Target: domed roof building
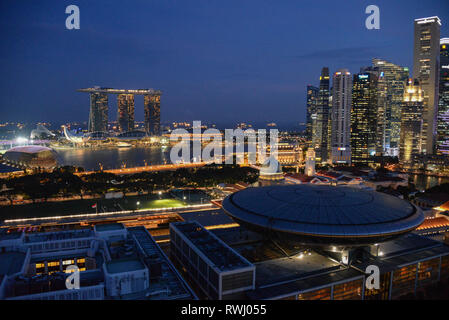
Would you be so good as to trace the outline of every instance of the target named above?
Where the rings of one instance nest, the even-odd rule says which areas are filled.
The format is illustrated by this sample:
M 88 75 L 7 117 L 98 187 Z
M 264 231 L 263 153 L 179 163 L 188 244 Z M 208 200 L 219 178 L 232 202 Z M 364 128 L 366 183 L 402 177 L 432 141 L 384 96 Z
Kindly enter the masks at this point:
M 273 156 L 271 156 L 261 165 L 259 173 L 259 180 L 256 184 L 259 186 L 266 186 L 271 185 L 284 184 L 285 180 L 281 165 L 277 159 Z
M 56 167 L 58 164 L 58 158 L 56 152 L 52 149 L 47 147 L 34 145 L 27 146 L 20 146 L 12 148 L 5 152 L 3 159 L 7 161 L 10 165 L 15 166 L 29 168 L 39 168 L 50 169 Z
M 384 193 L 357 189 L 353 187 L 304 184 L 296 185 L 273 186 L 257 188 L 248 188 L 229 195 L 223 202 L 223 208 L 228 215 L 239 223 L 250 229 L 276 238 L 303 244 L 328 245 L 340 245 L 355 246 L 386 241 L 411 231 L 418 227 L 424 220 L 424 215 L 419 208 L 406 201 Z

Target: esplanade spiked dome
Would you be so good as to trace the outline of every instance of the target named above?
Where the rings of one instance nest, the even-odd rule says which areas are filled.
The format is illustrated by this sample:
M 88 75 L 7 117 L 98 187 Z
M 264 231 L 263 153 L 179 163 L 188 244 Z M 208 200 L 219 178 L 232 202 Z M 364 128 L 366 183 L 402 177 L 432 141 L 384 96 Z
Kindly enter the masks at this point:
M 230 195 L 223 200 L 224 211 L 235 220 L 249 229 L 286 240 L 307 244 L 328 245 L 357 245 L 370 244 L 385 241 L 413 230 L 424 221 L 424 215 L 420 209 L 408 202 L 387 194 L 344 186 L 336 186 L 303 184 L 299 185 L 273 186 L 254 188 L 248 188 Z

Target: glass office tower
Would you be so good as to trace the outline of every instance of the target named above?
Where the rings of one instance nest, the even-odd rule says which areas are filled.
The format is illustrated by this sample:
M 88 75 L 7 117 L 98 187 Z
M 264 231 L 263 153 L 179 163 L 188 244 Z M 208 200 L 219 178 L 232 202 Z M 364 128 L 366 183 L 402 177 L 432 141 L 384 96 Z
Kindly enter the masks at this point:
M 413 77 L 419 80 L 423 91 L 423 111 L 422 146 L 421 151 L 425 154 L 432 154 L 434 150 L 434 146 L 436 135 L 436 129 L 438 105 L 439 63 L 440 37 L 441 20 L 436 16 L 432 17 L 416 19 L 414 22 L 414 54 Z
M 306 134 L 307 142 L 311 144 L 314 133 L 316 130 L 316 111 L 318 98 L 319 88 L 316 87 L 308 84 L 307 89 L 307 99 L 306 122 Z
M 447 155 L 449 155 L 449 38 L 443 38 L 440 42 L 440 67 L 439 90 L 439 104 L 438 111 L 437 134 L 437 153 Z
M 378 110 L 378 79 L 379 75 L 377 71 L 371 70 L 367 70 L 353 76 L 351 119 L 351 160 L 353 164 L 360 165 L 367 165 L 374 162 L 372 158 L 376 153 L 377 114 Z
M 386 89 L 385 96 L 386 100 L 384 113 L 381 139 L 383 152 L 384 155 L 393 156 L 397 156 L 399 151 L 400 130 L 401 118 L 401 107 L 403 100 L 404 89 L 409 78 L 409 69 L 381 59 L 372 59 L 372 65 L 380 71 L 380 81 L 384 83 L 383 89 Z
M 413 159 L 413 155 L 417 155 L 421 153 L 422 149 L 422 128 L 424 121 L 422 116 L 424 96 L 423 90 L 419 83 L 418 79 L 414 80 L 410 79 L 406 87 L 402 106 L 401 121 L 400 148 L 399 158 L 402 164 L 410 164 Z
M 317 105 L 316 130 L 315 134 L 313 137 L 313 144 L 315 149 L 316 157 L 317 162 L 327 162 L 328 158 L 329 118 L 330 105 L 329 102 L 330 95 L 329 84 L 330 83 L 329 70 L 327 67 L 323 67 L 320 78 L 320 82 Z

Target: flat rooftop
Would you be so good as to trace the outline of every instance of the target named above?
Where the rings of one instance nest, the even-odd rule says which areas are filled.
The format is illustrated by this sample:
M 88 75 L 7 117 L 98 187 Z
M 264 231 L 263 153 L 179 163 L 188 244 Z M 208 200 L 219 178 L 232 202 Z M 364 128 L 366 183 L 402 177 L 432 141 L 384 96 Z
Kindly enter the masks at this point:
M 265 261 L 256 263 L 256 286 L 265 286 L 315 275 L 326 272 L 339 270 L 342 268 L 340 264 L 324 256 L 312 251 L 307 252 L 302 252 L 294 256 Z
M 7 231 L 5 227 L 4 231 L 0 232 L 0 241 L 6 240 L 10 240 L 19 239 L 21 237 L 22 233 L 20 232 L 5 232 Z
M 177 222 L 179 223 L 172 224 L 205 256 L 215 267 L 221 271 L 227 271 L 252 266 L 252 265 L 212 233 L 196 222 Z
M 119 230 L 123 230 L 124 228 L 123 224 L 119 223 L 108 223 L 104 224 L 98 224 L 94 227 L 97 232 L 101 232 Z
M 34 294 L 64 290 L 66 290 L 65 280 L 71 274 L 61 273 L 56 273 L 51 275 L 39 275 L 35 277 L 26 279 L 16 278 L 14 288 L 14 290 L 8 290 L 6 293 L 6 297 L 19 297 Z M 96 286 L 104 283 L 103 278 L 103 273 L 98 269 L 97 269 L 80 272 L 80 286 L 83 287 Z
M 98 93 L 119 94 L 128 94 L 143 95 L 150 94 L 159 95 L 163 93 L 159 90 L 151 89 L 117 89 L 111 88 L 97 87 L 93 87 L 91 88 L 84 88 L 76 90 L 79 92 Z
M 449 247 L 443 243 L 411 233 L 390 241 L 379 244 L 378 249 L 379 255 L 363 261 L 356 261 L 351 265 L 360 270 L 366 270 L 367 265 L 377 265 L 380 269 L 381 273 L 392 271 L 409 264 L 414 264 L 419 261 L 431 259 L 435 257 L 449 255 Z M 374 247 L 375 245 L 370 246 Z
M 271 299 L 284 296 L 288 296 L 298 292 L 302 292 L 316 288 L 329 286 L 333 283 L 342 281 L 344 282 L 363 278 L 363 274 L 355 269 L 349 268 L 343 268 L 338 270 L 332 271 L 314 276 L 305 277 L 295 280 L 277 283 L 263 287 L 259 287 L 255 290 L 247 293 L 251 300 Z
M 379 250 L 382 251 L 382 255 L 379 259 L 388 263 L 399 266 L 415 262 L 424 259 L 431 259 L 432 257 L 445 255 L 449 254 L 449 246 L 443 243 L 411 233 L 397 239 L 383 243 L 379 245 Z
M 87 238 L 92 236 L 92 231 L 89 227 L 84 229 L 75 230 L 61 231 L 54 232 L 34 233 L 30 233 L 25 236 L 25 243 L 42 242 L 72 239 Z
M 25 261 L 26 255 L 25 253 L 19 252 L 7 252 L 3 253 L 0 253 L 0 275 L 11 275 L 20 272 L 22 268 Z
M 179 214 L 184 220 L 189 222 L 192 221 L 198 221 L 201 225 L 205 227 L 219 225 L 235 223 L 228 215 L 227 216 L 221 208 L 216 210 L 212 210 L 182 213 Z
M 181 276 L 176 270 L 169 260 L 156 243 L 145 227 L 140 226 L 127 228 L 128 232 L 133 236 L 142 250 L 144 255 L 144 263 L 150 268 L 150 288 L 153 293 L 148 296 L 147 299 L 163 299 L 167 300 L 182 299 L 195 299 L 197 298 L 193 292 Z M 154 266 L 156 270 L 160 270 L 157 272 L 152 272 Z
M 113 274 L 126 272 L 142 270 L 146 268 L 145 267 L 143 263 L 138 259 L 137 259 L 131 258 L 133 259 L 123 259 L 113 260 L 106 262 L 106 268 L 109 273 Z
M 396 256 L 402 254 L 409 253 L 441 245 L 443 243 L 436 241 L 411 233 L 400 237 L 393 240 L 381 243 L 378 245 L 380 253 L 382 251 L 382 257 L 387 258 L 387 257 Z

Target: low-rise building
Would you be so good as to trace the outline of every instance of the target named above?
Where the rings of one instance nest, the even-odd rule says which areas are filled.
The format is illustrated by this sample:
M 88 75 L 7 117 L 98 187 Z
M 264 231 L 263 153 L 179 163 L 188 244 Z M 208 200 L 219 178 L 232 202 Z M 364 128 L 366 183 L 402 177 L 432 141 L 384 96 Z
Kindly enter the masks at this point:
M 189 279 L 201 290 L 202 294 L 210 299 L 222 300 L 223 299 L 238 298 L 244 292 L 248 290 L 254 289 L 255 277 L 255 266 L 249 262 L 212 233 L 207 230 L 197 222 L 179 222 L 170 224 L 170 248 L 171 256 L 177 264 L 186 274 Z
M 50 232 L 6 232 L 4 228 L 0 235 L 0 299 L 29 300 L 69 300 L 86 299 L 90 300 L 113 299 L 196 299 L 196 296 L 148 232 L 144 227 L 134 227 L 126 228 L 120 223 L 107 223 L 88 227 L 61 228 Z M 73 270 L 79 271 L 80 286 L 73 288 L 65 284 Z

